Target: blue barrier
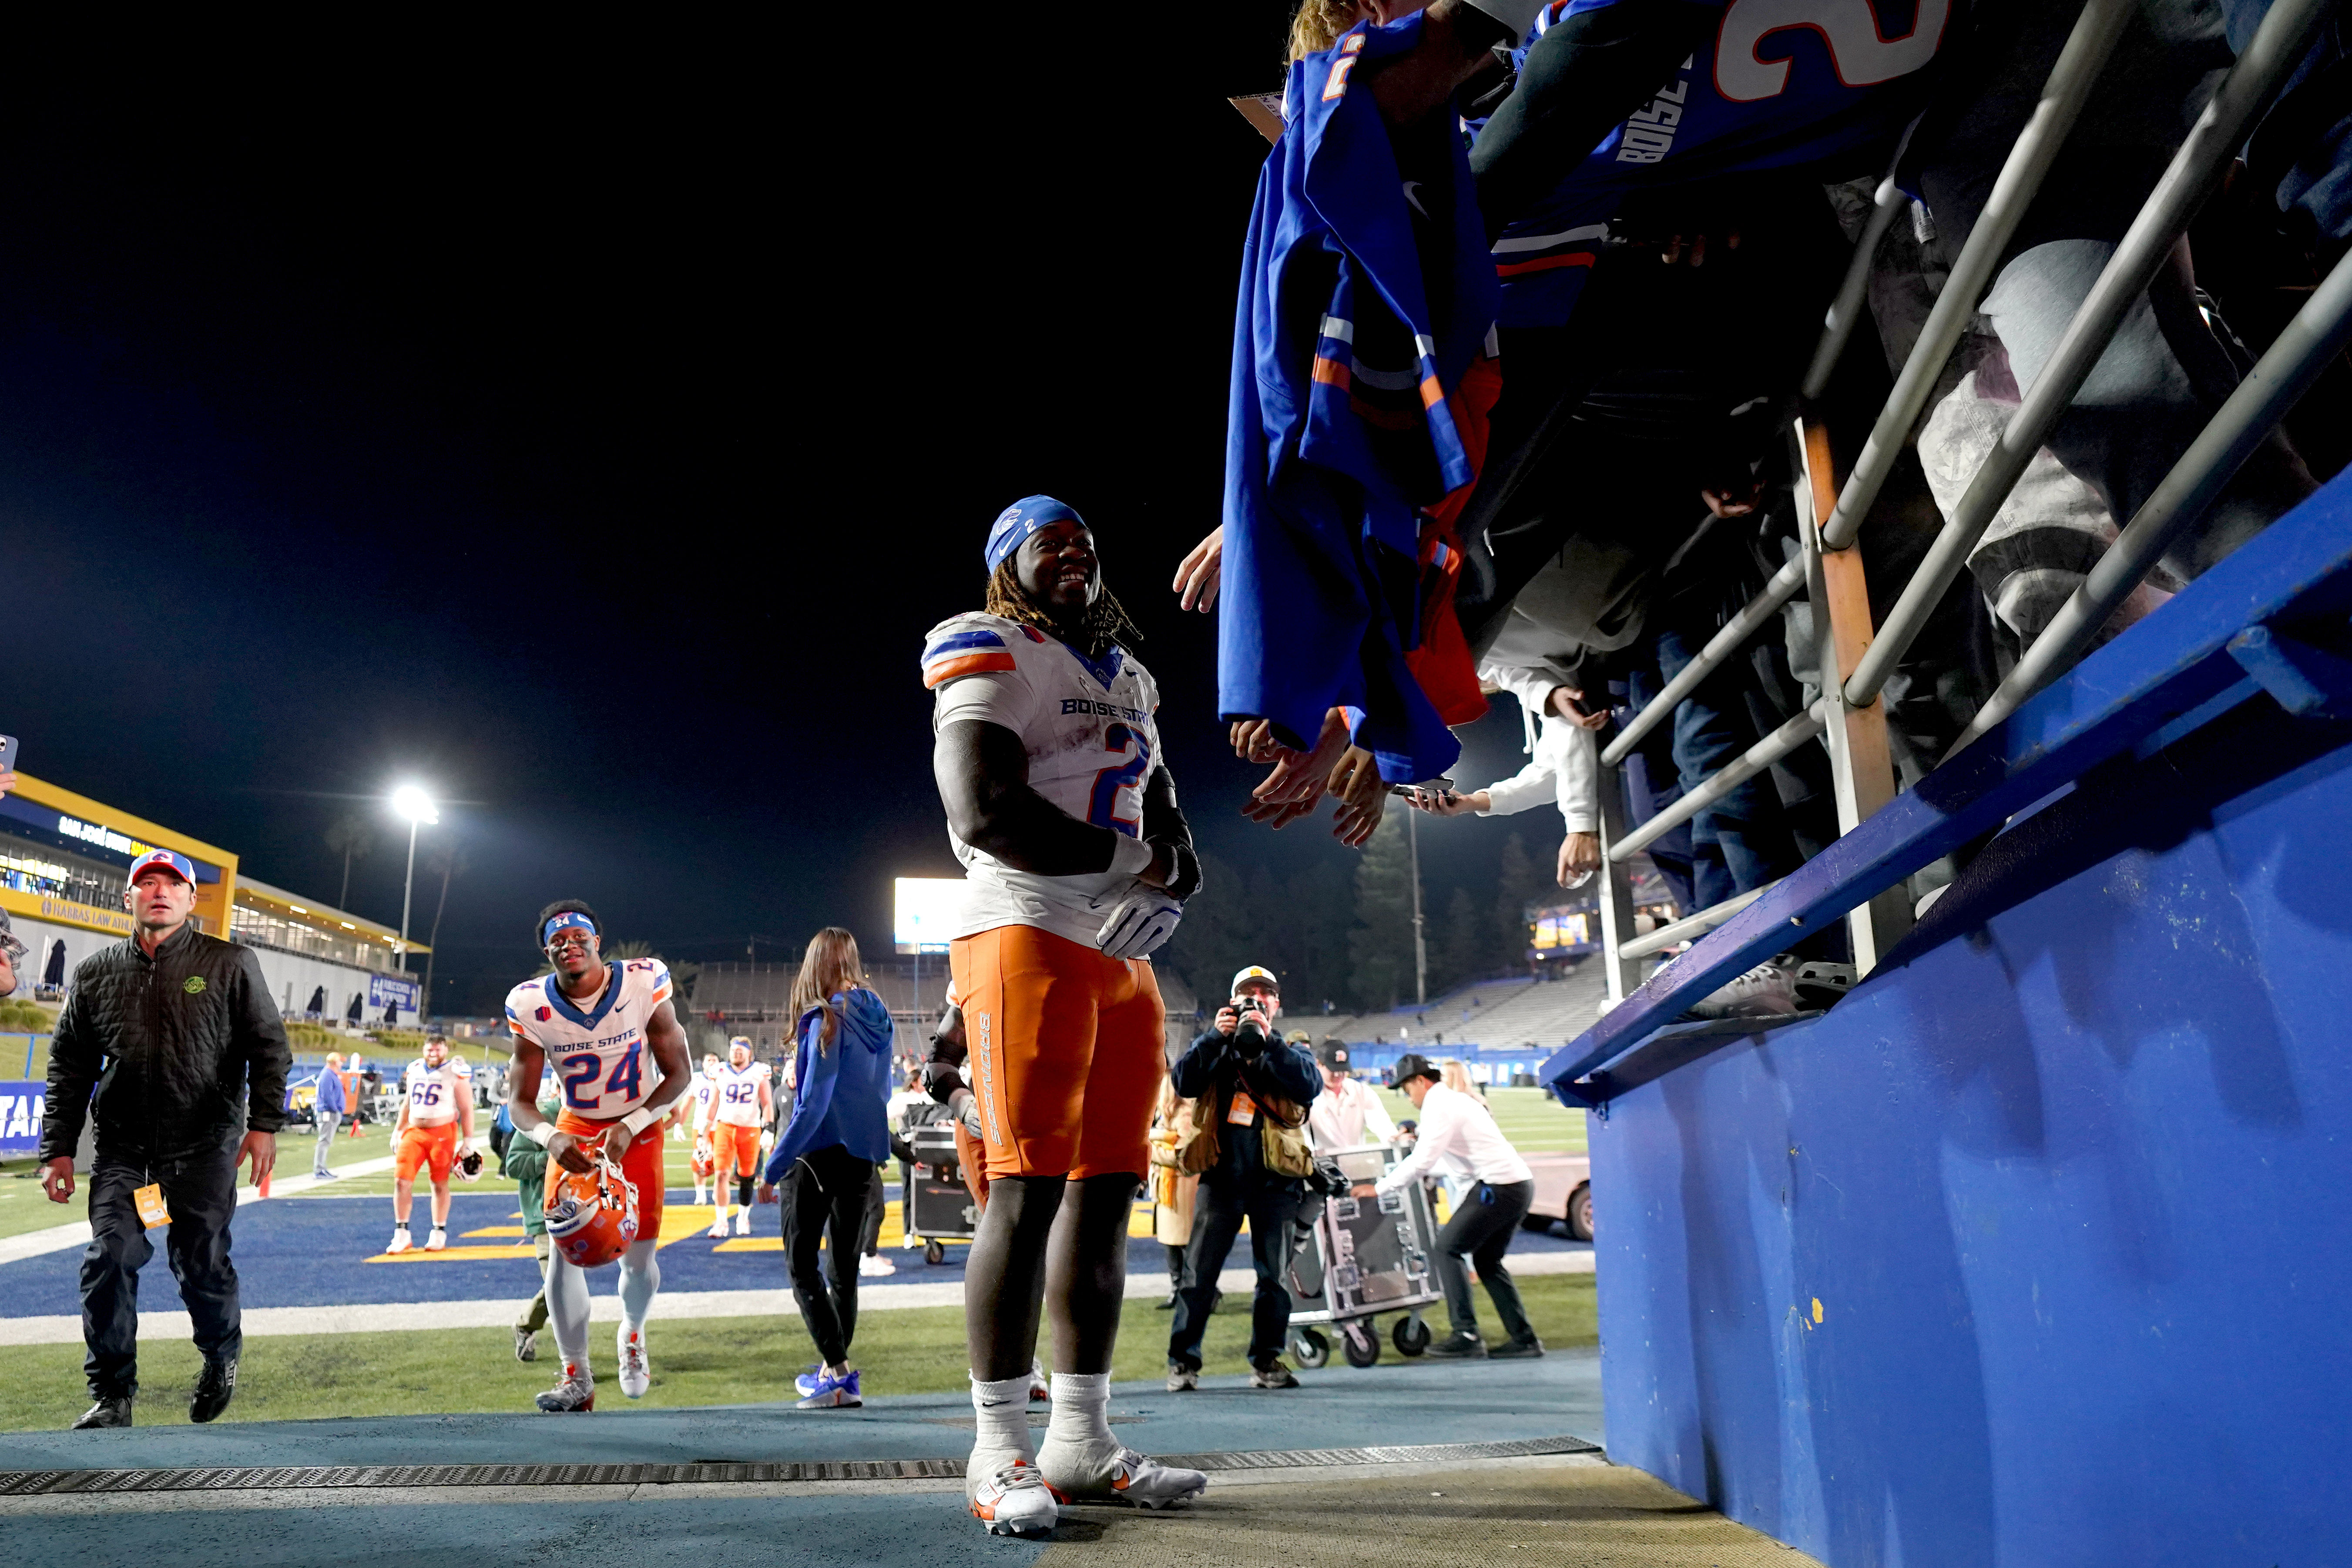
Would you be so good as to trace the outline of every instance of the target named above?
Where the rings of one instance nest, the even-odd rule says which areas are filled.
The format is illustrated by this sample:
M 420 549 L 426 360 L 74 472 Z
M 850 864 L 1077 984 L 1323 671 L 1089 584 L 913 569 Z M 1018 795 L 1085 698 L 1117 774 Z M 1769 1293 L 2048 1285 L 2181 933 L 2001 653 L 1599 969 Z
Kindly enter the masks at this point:
M 34 1153 L 37 1147 L 45 1102 L 46 1084 L 29 1081 L 0 1081 L 0 1155 L 21 1155 Z
M 2340 1321 L 2352 1289 L 2352 1068 L 2337 989 L 2352 963 L 2352 733 L 2342 657 L 2352 599 L 2352 474 L 2335 482 L 1700 944 L 1545 1065 L 1543 1081 L 1570 1102 L 1590 1104 L 1609 1451 L 1832 1565 L 2040 1563 L 2159 1565 L 2352 1561 L 2341 1458 L 2352 1445 L 2352 1343 Z M 1959 842 L 2007 826 L 1883 963 L 1826 1016 L 1785 1026 L 1673 1024 L 1687 1003 Z

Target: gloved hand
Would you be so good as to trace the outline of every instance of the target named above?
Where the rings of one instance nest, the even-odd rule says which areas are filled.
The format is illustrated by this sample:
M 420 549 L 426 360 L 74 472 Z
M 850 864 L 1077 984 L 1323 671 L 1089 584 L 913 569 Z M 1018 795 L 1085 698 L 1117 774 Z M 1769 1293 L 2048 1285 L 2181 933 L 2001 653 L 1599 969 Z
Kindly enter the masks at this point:
M 945 1100 L 962 1126 L 973 1138 L 984 1140 L 977 1096 L 971 1090 L 960 1084 Z
M 958 1068 L 942 1061 L 933 1060 L 923 1065 L 922 1075 L 925 1089 L 937 1102 L 950 1105 L 954 1104 L 952 1097 L 958 1091 L 969 1092 L 968 1087 Z
M 1160 889 L 1139 884 L 1117 903 L 1098 931 L 1097 944 L 1106 956 L 1120 960 L 1146 957 L 1164 943 L 1181 921 L 1182 905 Z
M 759 1143 L 761 1149 L 763 1153 L 772 1151 L 776 1141 L 775 1132 L 772 1130 L 763 1130 L 761 1134 Z

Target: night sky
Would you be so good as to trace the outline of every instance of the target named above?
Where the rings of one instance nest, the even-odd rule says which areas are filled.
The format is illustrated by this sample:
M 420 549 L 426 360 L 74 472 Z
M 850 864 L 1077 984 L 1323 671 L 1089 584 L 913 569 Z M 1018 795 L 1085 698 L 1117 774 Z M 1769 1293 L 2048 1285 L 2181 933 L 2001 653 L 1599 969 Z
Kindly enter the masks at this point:
M 465 847 L 436 959 L 436 1010 L 484 1013 L 536 963 L 528 921 L 550 898 L 585 897 L 617 939 L 650 939 L 671 959 L 787 958 L 829 920 L 886 952 L 891 876 L 954 873 L 929 766 L 929 702 L 915 668 L 924 630 L 980 601 L 984 527 L 1009 500 L 1042 489 L 1086 514 L 1160 683 L 1171 765 L 1208 852 L 1286 868 L 1342 855 L 1320 823 L 1274 836 L 1233 815 L 1252 782 L 1214 724 L 1213 623 L 1174 610 L 1173 563 L 1217 520 L 1234 282 L 1263 142 L 1222 98 L 1276 86 L 1286 5 L 1258 3 L 1191 23 L 1114 29 L 1096 12 L 1066 39 L 986 40 L 992 12 L 898 39 L 802 24 L 780 37 L 686 30 L 246 42 L 216 36 L 72 52 L 8 100 L 0 148 L 0 547 L 9 614 L 0 716 L 29 773 L 237 852 L 248 875 L 327 900 L 341 875 L 322 837 L 335 815 L 412 776 L 453 800 L 438 830 Z M 1435 822 L 1435 885 L 1490 878 L 1503 826 Z M 391 924 L 400 917 L 400 826 L 385 815 L 379 850 L 355 870 L 350 907 Z M 1509 704 L 1468 736 L 1467 784 L 1516 768 L 1519 722 Z M 1539 856 L 1559 826 L 1522 819 Z

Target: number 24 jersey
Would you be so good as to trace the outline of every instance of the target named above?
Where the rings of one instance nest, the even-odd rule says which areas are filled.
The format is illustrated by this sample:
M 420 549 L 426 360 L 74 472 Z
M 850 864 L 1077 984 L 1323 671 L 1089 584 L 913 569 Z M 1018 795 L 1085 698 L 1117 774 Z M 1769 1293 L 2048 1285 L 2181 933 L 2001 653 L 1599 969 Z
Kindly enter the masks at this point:
M 661 1080 L 646 1039 L 646 1027 L 656 1009 L 672 995 L 672 980 L 666 965 L 656 958 L 608 963 L 606 985 L 589 1011 L 583 1012 L 563 994 L 553 973 L 514 987 L 506 1000 L 506 1016 L 513 1034 L 540 1047 L 545 1058 L 543 1086 L 551 1079 L 566 1110 L 593 1121 L 612 1121 L 640 1106 Z

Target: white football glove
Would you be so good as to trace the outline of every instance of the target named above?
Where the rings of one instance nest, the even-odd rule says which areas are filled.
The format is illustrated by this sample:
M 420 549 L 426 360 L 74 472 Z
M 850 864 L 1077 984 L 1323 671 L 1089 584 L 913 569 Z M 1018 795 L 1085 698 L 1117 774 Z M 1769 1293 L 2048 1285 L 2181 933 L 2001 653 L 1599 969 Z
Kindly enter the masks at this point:
M 968 1089 L 959 1089 L 951 1092 L 949 1103 L 958 1121 L 973 1138 L 985 1142 L 976 1094 Z
M 775 1134 L 772 1130 L 763 1130 L 760 1135 L 759 1145 L 762 1152 L 772 1151 L 775 1142 Z
M 1139 885 L 1117 903 L 1098 931 L 1097 947 L 1108 956 L 1120 960 L 1147 957 L 1167 941 L 1181 921 L 1181 905 L 1160 889 Z

